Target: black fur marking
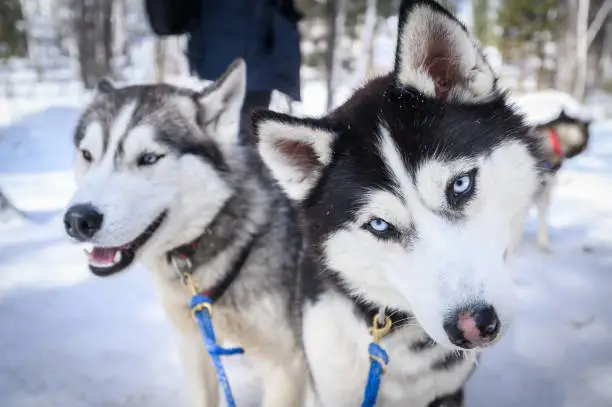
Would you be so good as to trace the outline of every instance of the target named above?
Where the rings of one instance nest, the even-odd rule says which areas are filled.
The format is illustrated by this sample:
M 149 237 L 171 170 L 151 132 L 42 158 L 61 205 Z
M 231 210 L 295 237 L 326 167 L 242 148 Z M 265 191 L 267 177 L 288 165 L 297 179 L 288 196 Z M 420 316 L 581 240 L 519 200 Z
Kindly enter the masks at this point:
M 412 352 L 419 353 L 433 348 L 437 346 L 437 344 L 434 340 L 429 337 L 426 337 L 426 338 L 418 340 L 410 344 L 410 347 L 409 347 Z
M 463 389 L 459 389 L 458 391 L 453 394 L 439 397 L 428 405 L 428 407 L 462 407 L 464 404 L 464 393 Z
M 101 93 L 106 94 L 113 92 L 116 89 L 113 83 L 110 79 L 105 77 L 105 78 L 100 79 L 96 87 L 96 90 Z
M 194 139 L 190 133 L 170 133 L 163 131 L 157 134 L 157 141 L 167 146 L 179 155 L 191 154 L 199 157 L 212 164 L 215 169 L 221 173 L 226 173 L 230 171 L 229 167 L 217 145 L 211 140 L 207 140 L 203 141 Z M 179 128 L 175 131 L 181 131 Z
M 445 102 L 426 97 L 410 89 L 396 87 L 391 74 L 374 80 L 358 91 L 343 105 L 323 119 L 298 119 L 272 112 L 258 112 L 254 117 L 255 129 L 264 120 L 278 120 L 288 123 L 333 131 L 337 134 L 333 146 L 331 163 L 323 169 L 320 180 L 300 206 L 306 238 L 313 250 L 306 255 L 311 258 L 305 261 L 315 272 L 324 268 L 320 260 L 324 254 L 319 246 L 328 235 L 343 227 L 346 222 L 355 222 L 355 214 L 364 206 L 363 197 L 365 190 L 382 189 L 393 193 L 397 187 L 396 182 L 390 175 L 378 147 L 376 135 L 381 123 L 385 123 L 405 165 L 407 173 L 413 175 L 421 164 L 431 159 L 451 161 L 488 155 L 496 146 L 508 142 L 517 142 L 524 145 L 533 156 L 540 157 L 537 142 L 527 135 L 527 129 L 523 124 L 522 117 L 518 115 L 507 105 L 503 94 L 489 101 L 478 104 L 463 104 L 452 102 Z M 347 294 L 345 283 L 334 270 L 325 270 L 323 276 L 314 278 L 305 293 L 314 301 L 328 285 Z M 366 320 L 370 319 L 371 309 L 385 304 L 362 304 L 355 298 L 351 298 Z
M 108 147 L 109 132 L 121 109 L 133 102 L 136 106 L 130 120 L 128 127 L 119 142 L 114 160 L 117 164 L 123 156 L 125 138 L 128 136 L 130 129 L 142 124 L 152 123 L 159 131 L 156 137 L 157 141 L 164 144 L 175 151 L 177 155 L 192 154 L 202 158 L 213 165 L 220 172 L 228 172 L 228 166 L 216 144 L 210 139 L 201 139 L 191 132 L 190 126 L 180 112 L 169 108 L 168 100 L 175 97 L 184 97 L 193 102 L 195 110 L 199 109 L 197 102 L 197 94 L 189 89 L 179 88 L 165 84 L 156 85 L 138 85 L 115 89 L 112 94 L 99 94 L 83 114 L 76 128 L 74 139 L 75 145 L 78 146 L 85 134 L 86 126 L 92 122 L 97 121 L 102 126 L 104 134 L 103 141 L 103 154 Z M 197 122 L 199 116 L 195 118 Z
M 461 363 L 465 361 L 463 353 L 458 351 L 449 351 L 443 358 L 435 361 L 431 366 L 432 370 L 448 370 Z
M 390 136 L 397 146 L 409 174 L 414 175 L 418 167 L 424 162 L 431 159 L 450 161 L 487 155 L 496 146 L 506 142 L 516 141 L 524 145 L 535 157 L 539 147 L 533 138 L 527 136 L 527 130 L 522 121 L 506 104 L 503 96 L 485 103 L 468 105 L 444 102 L 425 97 L 408 89 L 397 89 L 391 77 L 387 76 L 375 80 L 357 92 L 341 107 L 324 119 L 310 120 L 292 119 L 272 113 L 260 114 L 254 121 L 278 118 L 284 121 L 334 130 L 338 136 L 333 145 L 332 163 L 323 170 L 320 180 L 301 205 L 306 222 L 306 237 L 316 245 L 347 222 L 352 222 L 357 211 L 362 208 L 364 191 L 376 188 L 393 192 L 398 186 L 388 173 L 384 158 L 380 154 L 375 136 L 381 122 L 388 126 Z M 315 251 L 315 259 L 323 254 Z

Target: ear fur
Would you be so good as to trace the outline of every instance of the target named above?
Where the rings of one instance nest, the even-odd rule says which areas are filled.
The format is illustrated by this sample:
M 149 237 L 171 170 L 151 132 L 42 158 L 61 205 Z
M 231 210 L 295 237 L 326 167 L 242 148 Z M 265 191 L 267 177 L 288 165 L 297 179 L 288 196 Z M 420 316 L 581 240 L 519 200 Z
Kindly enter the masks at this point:
M 240 114 L 244 101 L 246 90 L 246 65 L 243 59 L 236 59 L 221 77 L 211 85 L 196 94 L 196 99 L 202 108 L 203 120 L 205 124 L 213 124 L 216 126 L 235 126 L 236 135 L 239 128 Z
M 111 79 L 107 77 L 103 77 L 105 78 L 100 79 L 96 86 L 96 92 L 99 94 L 109 94 L 116 90 L 116 87 Z
M 443 100 L 455 100 L 461 102 L 478 102 L 497 95 L 497 79 L 476 42 L 467 31 L 464 25 L 438 3 L 432 0 L 403 0 L 400 11 L 399 28 L 394 75 L 401 86 L 409 86 L 428 96 Z
M 336 133 L 331 129 L 326 127 L 321 121 L 314 119 L 300 119 L 287 115 L 270 111 L 258 111 L 253 116 L 253 124 L 254 132 L 257 138 L 260 155 L 274 176 L 290 198 L 296 201 L 303 201 L 315 186 L 320 177 L 325 166 L 329 164 L 331 160 Z

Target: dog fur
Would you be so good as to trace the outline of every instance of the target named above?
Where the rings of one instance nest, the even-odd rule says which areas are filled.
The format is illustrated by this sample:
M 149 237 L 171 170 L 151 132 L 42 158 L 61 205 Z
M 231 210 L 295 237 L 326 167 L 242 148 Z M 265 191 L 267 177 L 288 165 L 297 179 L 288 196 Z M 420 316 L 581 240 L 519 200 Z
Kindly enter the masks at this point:
M 506 262 L 537 188 L 544 159 L 522 119 L 507 103 L 505 94 L 498 89 L 497 79 L 473 39 L 456 19 L 433 0 L 404 1 L 401 7 L 395 69 L 388 75 L 369 81 L 338 109 L 321 118 L 299 118 L 268 111 L 258 112 L 253 121 L 261 156 L 283 188 L 299 209 L 307 248 L 302 265 L 305 299 L 303 311 L 303 341 L 315 388 L 324 407 L 354 407 L 361 403 L 370 361 L 368 357 L 369 329 L 381 308 L 393 321 L 393 331 L 380 342 L 391 358 L 381 385 L 377 406 L 452 407 L 463 405 L 463 388 L 484 345 L 471 350 L 452 344 L 447 324 L 467 309 L 484 304 L 495 311 L 501 325 L 499 338 L 511 323 L 515 298 Z
M 301 345 L 300 294 L 296 283 L 302 242 L 296 223 L 296 213 L 252 149 L 242 147 L 238 141 L 239 117 L 245 91 L 245 64 L 237 60 L 216 83 L 199 92 L 162 84 L 133 86 L 118 88 L 105 79 L 100 83 L 94 100 L 82 115 L 75 133 L 77 190 L 66 212 L 67 229 L 71 230 L 75 208 L 92 207 L 104 218 L 95 234 L 83 240 L 95 247 L 88 253 L 90 269 L 97 275 L 106 276 L 125 270 L 135 261 L 144 262 L 156 281 L 167 316 L 179 335 L 181 356 L 194 407 L 217 407 L 219 403 L 218 381 L 198 328 L 191 316 L 189 306 L 191 294 L 183 284 L 172 260 L 175 248 L 194 243 L 191 257 L 193 277 L 202 291 L 208 290 L 226 279 L 241 257 L 244 261 L 230 285 L 214 305 L 213 320 L 218 339 L 240 345 L 263 379 L 263 407 L 302 407 L 307 371 Z

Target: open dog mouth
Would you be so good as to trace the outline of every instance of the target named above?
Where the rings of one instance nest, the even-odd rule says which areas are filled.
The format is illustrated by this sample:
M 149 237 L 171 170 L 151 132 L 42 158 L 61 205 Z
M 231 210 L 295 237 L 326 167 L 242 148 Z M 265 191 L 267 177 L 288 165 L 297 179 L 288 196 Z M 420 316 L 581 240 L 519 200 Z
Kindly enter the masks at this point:
M 138 250 L 146 243 L 162 224 L 168 212 L 164 210 L 136 239 L 119 247 L 98 247 L 94 246 L 84 249 L 88 259 L 89 267 L 93 274 L 99 276 L 109 276 L 125 269 L 132 264 L 136 256 Z

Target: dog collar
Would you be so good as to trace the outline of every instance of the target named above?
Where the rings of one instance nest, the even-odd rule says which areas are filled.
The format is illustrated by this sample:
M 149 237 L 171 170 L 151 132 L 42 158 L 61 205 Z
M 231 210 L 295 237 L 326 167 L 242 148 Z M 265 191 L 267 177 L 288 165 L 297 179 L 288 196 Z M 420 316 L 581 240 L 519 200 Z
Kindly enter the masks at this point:
M 239 254 L 231 265 L 231 267 L 221 280 L 207 290 L 197 290 L 199 294 L 206 296 L 214 303 L 224 294 L 239 274 L 241 270 L 244 266 L 258 238 L 263 234 L 263 230 L 260 233 L 252 235 L 245 245 L 241 248 Z M 167 253 L 167 257 L 168 261 L 173 267 L 183 282 L 190 280 L 194 283 L 193 276 L 193 272 L 199 265 L 195 263 L 196 251 L 201 238 L 190 243 L 176 248 Z M 192 289 L 195 289 L 196 285 L 192 285 Z
M 562 157 L 563 154 L 559 137 L 557 132 L 554 128 L 550 128 L 548 131 L 548 137 L 554 152 L 557 157 Z

